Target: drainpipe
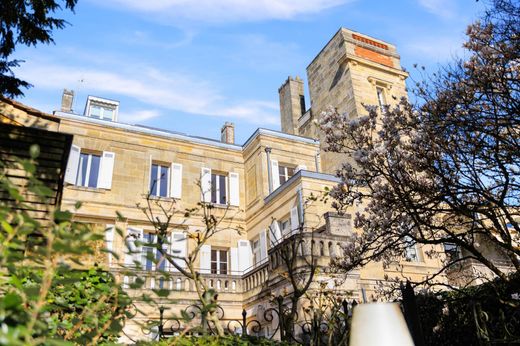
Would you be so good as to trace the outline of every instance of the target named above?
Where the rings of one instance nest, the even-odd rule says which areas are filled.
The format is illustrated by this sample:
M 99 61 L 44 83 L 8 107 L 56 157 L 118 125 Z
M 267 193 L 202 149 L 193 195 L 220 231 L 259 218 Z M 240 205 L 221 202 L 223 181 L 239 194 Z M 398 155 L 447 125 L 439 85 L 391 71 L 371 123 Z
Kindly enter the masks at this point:
M 319 173 L 319 168 L 320 154 L 320 150 L 318 149 L 315 156 L 315 164 L 316 172 Z
M 265 150 L 267 158 L 268 174 L 268 178 L 269 194 L 271 194 L 273 189 L 272 174 L 272 166 L 270 157 L 271 149 L 270 147 L 266 147 Z

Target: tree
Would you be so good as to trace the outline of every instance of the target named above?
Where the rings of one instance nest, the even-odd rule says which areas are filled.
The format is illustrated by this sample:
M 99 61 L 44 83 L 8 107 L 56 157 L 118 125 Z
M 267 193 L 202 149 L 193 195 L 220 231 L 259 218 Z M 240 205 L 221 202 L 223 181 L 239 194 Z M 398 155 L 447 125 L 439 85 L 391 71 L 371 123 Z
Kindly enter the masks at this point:
M 71 345 L 76 344 L 89 345 L 116 340 L 130 314 L 129 309 L 132 301 L 116 282 L 111 274 L 102 270 L 87 259 L 94 259 L 96 245 L 105 237 L 90 226 L 73 221 L 72 213 L 60 210 L 48 202 L 54 192 L 40 180 L 42 176 L 47 178 L 45 168 L 41 169 L 37 160 L 40 151 L 38 145 L 31 145 L 29 159 L 6 155 L 0 161 L 0 269 L 2 273 L 0 277 L 0 345 L 33 345 L 54 344 Z M 35 203 L 45 206 L 45 223 L 34 215 Z M 27 177 L 26 183 L 20 183 L 20 177 Z
M 28 88 L 32 86 L 29 83 L 16 77 L 12 69 L 19 66 L 22 61 L 17 59 L 11 60 L 8 58 L 14 53 L 16 44 L 30 46 L 34 46 L 40 43 L 50 44 L 54 42 L 52 36 L 52 30 L 64 28 L 67 23 L 65 20 L 51 16 L 61 9 L 60 1 L 50 0 L 40 1 L 4 0 L 0 2 L 0 95 L 10 97 L 23 96 L 22 88 Z M 78 0 L 64 0 L 65 8 L 73 12 Z
M 146 204 L 142 205 L 138 203 L 137 208 L 142 211 L 156 232 L 156 236 L 153 243 L 143 243 L 143 245 L 155 248 L 160 255 L 158 259 L 152 255 L 149 259 L 156 264 L 163 259 L 185 277 L 193 281 L 195 290 L 197 294 L 202 323 L 193 320 L 196 316 L 181 316 L 180 320 L 185 323 L 184 332 L 192 332 L 199 331 L 206 334 L 209 328 L 214 329 L 219 336 L 224 336 L 224 329 L 220 322 L 219 314 L 218 295 L 216 291 L 205 282 L 198 267 L 202 248 L 215 234 L 227 230 L 233 230 L 240 234 L 241 228 L 233 225 L 234 218 L 242 211 L 230 211 L 229 204 L 225 208 L 217 207 L 211 202 L 198 202 L 196 207 L 183 210 L 179 210 L 175 201 L 162 201 L 147 193 L 146 198 Z M 185 229 L 184 234 L 187 239 L 192 241 L 193 246 L 184 255 L 167 249 L 172 244 L 171 233 L 173 227 L 184 223 L 190 219 L 200 217 L 203 226 L 195 230 Z M 204 196 L 206 192 L 199 181 L 195 184 Z M 166 270 L 162 270 L 163 277 L 168 278 L 169 274 Z
M 520 114 L 520 4 L 514 0 L 492 0 L 491 6 L 481 19 L 468 27 L 465 47 L 469 58 L 455 61 L 424 82 L 415 84 L 415 92 L 418 102 L 413 104 L 402 98 L 397 106 L 383 109 L 367 105 L 368 115 L 353 119 L 332 109 L 325 111 L 320 120 L 320 126 L 326 137 L 327 150 L 348 155 L 350 161 L 344 163 L 338 174 L 342 182 L 330 192 L 336 208 L 342 211 L 356 203 L 365 206 L 364 211 L 356 215 L 355 226 L 363 231 L 353 235 L 346 251 L 346 258 L 337 264 L 344 270 L 362 266 L 371 261 L 381 261 L 386 265 L 400 261 L 407 248 L 414 243 L 437 247 L 437 251 L 428 251 L 427 256 L 439 256 L 443 262 L 443 267 L 420 283 L 434 284 L 434 279 L 447 270 L 471 261 L 482 265 L 495 276 L 504 281 L 509 280 L 508 271 L 520 271 Z M 462 251 L 455 256 L 443 256 L 438 251 L 446 243 Z M 491 259 L 488 250 L 492 250 L 502 262 Z

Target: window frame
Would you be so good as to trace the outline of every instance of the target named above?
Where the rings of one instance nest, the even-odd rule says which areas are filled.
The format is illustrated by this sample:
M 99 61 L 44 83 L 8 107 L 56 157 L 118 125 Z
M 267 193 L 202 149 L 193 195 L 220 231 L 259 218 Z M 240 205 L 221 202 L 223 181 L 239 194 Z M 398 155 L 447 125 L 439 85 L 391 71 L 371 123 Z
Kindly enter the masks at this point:
M 260 263 L 261 261 L 262 253 L 261 255 L 260 237 L 257 237 L 251 241 L 251 245 L 253 257 L 253 265 L 256 265 Z
M 416 242 L 412 240 L 410 236 L 405 236 L 405 241 L 407 245 L 405 249 L 405 252 L 404 256 L 406 261 L 409 262 L 416 262 L 414 263 L 422 262 L 422 259 Z M 413 257 L 409 255 L 413 253 Z
M 150 168 L 150 185 L 149 187 L 150 195 L 155 197 L 162 198 L 170 198 L 171 178 L 171 166 L 160 162 L 152 162 Z M 165 167 L 167 171 L 166 182 L 166 195 L 164 196 L 160 195 L 161 185 L 161 169 Z M 152 177 L 153 166 L 157 166 L 157 172 L 156 177 Z M 153 189 L 154 185 L 156 193 L 153 193 Z
M 222 275 L 226 275 L 230 272 L 229 267 L 230 262 L 229 260 L 230 252 L 228 248 L 211 248 L 210 257 L 210 273 L 213 274 Z M 222 252 L 225 252 L 225 261 L 222 260 L 221 255 L 222 257 Z M 221 264 L 225 264 L 225 270 L 222 270 Z M 215 252 L 215 260 L 213 259 L 213 255 Z M 213 266 L 215 264 L 216 268 L 214 270 Z
M 210 180 L 211 188 L 211 197 L 210 199 L 212 204 L 222 205 L 226 205 L 230 202 L 229 189 L 229 176 L 227 173 L 217 172 L 212 171 Z M 222 179 L 219 178 L 224 178 L 223 180 L 225 185 L 224 190 L 224 203 L 222 203 L 221 197 L 221 183 Z M 215 176 L 215 185 L 213 182 Z M 215 195 L 215 199 L 213 198 Z
M 377 85 L 376 86 L 376 93 L 378 104 L 381 110 L 381 111 L 385 111 L 388 105 L 387 100 L 385 89 L 383 86 Z
M 291 166 L 291 165 L 279 163 L 278 166 L 278 173 L 280 185 L 281 185 L 288 181 L 295 173 L 296 167 Z M 289 175 L 289 170 L 293 173 Z
M 443 245 L 443 249 L 446 256 L 450 263 L 459 260 L 463 258 L 462 254 L 462 250 L 461 247 L 454 243 L 444 243 Z M 447 247 L 452 247 L 448 250 Z
M 77 186 L 89 188 L 98 188 L 98 182 L 100 173 L 101 163 L 103 155 L 97 153 L 85 151 L 80 151 L 80 156 L 78 165 L 77 169 L 76 180 L 74 185 Z M 97 169 L 97 178 L 95 182 L 95 186 L 89 186 L 92 164 L 92 157 L 94 156 L 98 157 L 99 161 Z M 79 180 L 81 176 L 80 173 L 82 169 L 83 163 L 82 157 L 87 156 L 87 165 L 84 180 L 85 183 L 80 183 Z

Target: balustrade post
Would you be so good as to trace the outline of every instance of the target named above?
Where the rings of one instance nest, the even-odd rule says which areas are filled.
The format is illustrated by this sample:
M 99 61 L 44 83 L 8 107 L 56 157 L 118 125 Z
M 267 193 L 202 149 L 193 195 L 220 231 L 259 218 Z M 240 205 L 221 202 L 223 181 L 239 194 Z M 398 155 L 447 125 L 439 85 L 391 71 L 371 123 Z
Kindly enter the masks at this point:
M 243 309 L 242 314 L 242 335 L 243 337 L 247 336 L 247 330 L 246 319 L 247 313 L 245 309 Z
M 163 337 L 163 318 L 164 310 L 165 310 L 164 306 L 160 306 L 159 308 L 160 316 L 158 330 L 158 338 L 160 341 Z

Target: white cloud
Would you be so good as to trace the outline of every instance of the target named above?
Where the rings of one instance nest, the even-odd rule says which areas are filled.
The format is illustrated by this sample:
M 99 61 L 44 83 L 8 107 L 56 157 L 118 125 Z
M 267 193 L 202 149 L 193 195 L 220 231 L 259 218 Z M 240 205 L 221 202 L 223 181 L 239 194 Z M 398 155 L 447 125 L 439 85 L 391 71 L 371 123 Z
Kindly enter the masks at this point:
M 423 7 L 429 12 L 440 17 L 445 18 L 452 18 L 456 14 L 456 10 L 455 5 L 453 0 L 418 0 L 419 4 Z
M 222 95 L 220 90 L 206 81 L 201 81 L 190 76 L 162 71 L 152 67 L 142 66 L 120 62 L 117 70 L 106 67 L 86 67 L 58 64 L 32 58 L 20 68 L 18 75 L 33 84 L 35 88 L 58 91 L 65 87 L 70 88 L 77 87 L 80 80 L 82 89 L 100 95 L 109 94 L 122 96 L 137 100 L 148 105 L 152 108 L 162 108 L 169 111 L 177 111 L 194 114 L 242 120 L 255 124 L 268 125 L 279 124 L 277 103 L 258 100 L 230 100 Z M 158 111 L 144 111 L 140 110 L 126 114 L 120 113 L 121 121 L 142 121 L 160 116 Z
M 185 0 L 111 0 L 107 1 L 93 0 L 101 4 L 121 9 L 136 11 L 146 15 L 155 15 L 154 19 L 163 20 L 167 19 L 172 20 L 179 19 L 205 22 L 250 21 L 277 19 L 291 19 L 315 13 L 353 1 L 351 0 L 193 0 L 189 1 Z
M 455 57 L 461 57 L 464 53 L 462 45 L 464 40 L 463 35 L 454 35 L 450 36 L 429 36 L 409 37 L 407 42 L 403 43 L 401 51 L 408 56 L 413 56 L 420 59 L 431 61 L 440 62 L 440 63 L 448 61 Z M 425 61 L 416 61 L 417 63 L 421 64 Z
M 119 114 L 119 119 L 121 122 L 128 123 L 137 123 L 155 118 L 156 118 L 162 115 L 161 114 L 158 110 L 153 109 L 155 110 L 137 110 L 128 112 L 123 112 Z
M 305 62 L 300 47 L 294 43 L 290 42 L 280 42 L 271 40 L 264 35 L 254 34 L 244 34 L 235 36 L 232 41 L 235 42 L 236 49 L 228 51 L 228 55 L 231 60 L 238 64 L 244 65 L 251 67 L 255 70 L 277 70 L 287 72 L 288 67 L 301 65 L 304 66 Z

